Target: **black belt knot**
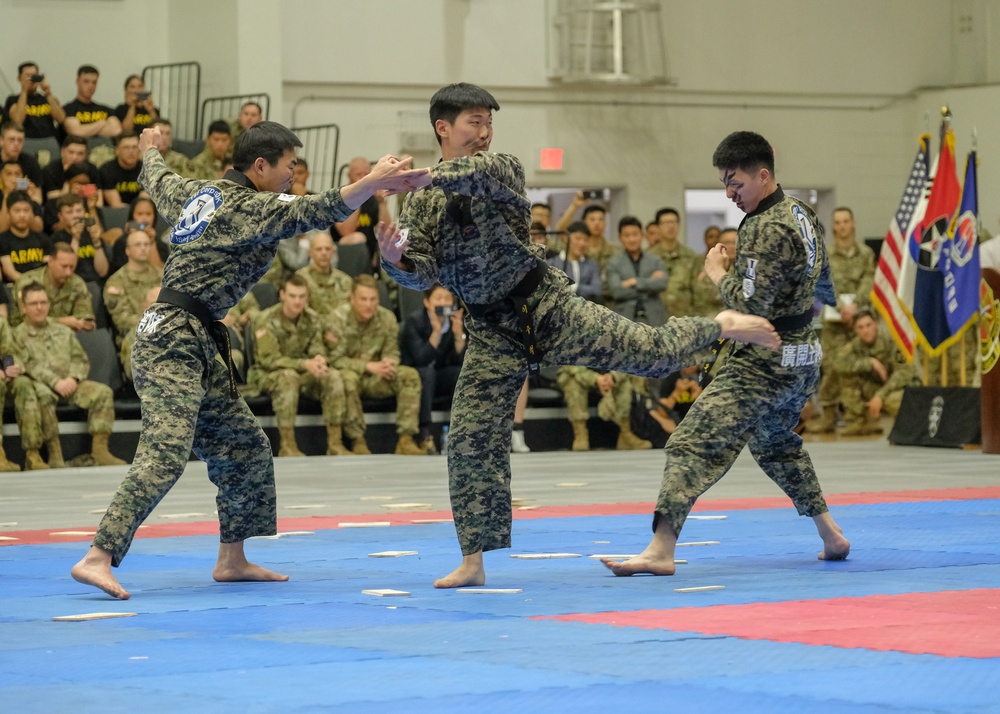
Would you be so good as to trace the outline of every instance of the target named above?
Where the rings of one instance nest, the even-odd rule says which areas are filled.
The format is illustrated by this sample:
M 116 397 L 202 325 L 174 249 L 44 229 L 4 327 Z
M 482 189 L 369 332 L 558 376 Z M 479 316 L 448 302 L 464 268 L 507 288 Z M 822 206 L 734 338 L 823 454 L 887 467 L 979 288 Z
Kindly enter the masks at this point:
M 182 292 L 167 288 L 161 288 L 157 301 L 173 305 L 183 309 L 196 317 L 206 329 L 216 345 L 226 364 L 229 378 L 230 396 L 235 399 L 238 395 L 235 366 L 232 357 L 228 327 L 220 321 L 214 320 L 210 311 L 202 302 Z

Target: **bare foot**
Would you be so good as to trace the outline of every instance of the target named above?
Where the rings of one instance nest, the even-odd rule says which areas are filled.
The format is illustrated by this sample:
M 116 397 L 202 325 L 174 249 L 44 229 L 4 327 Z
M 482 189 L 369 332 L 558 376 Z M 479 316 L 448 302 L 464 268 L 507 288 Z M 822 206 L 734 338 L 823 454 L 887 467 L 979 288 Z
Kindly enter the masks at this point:
M 471 555 L 463 556 L 462 564 L 448 575 L 434 581 L 434 588 L 443 589 L 470 586 L 482 586 L 486 583 L 485 572 L 482 557 L 482 551 Z
M 276 573 L 255 564 L 247 562 L 241 566 L 225 566 L 218 563 L 213 571 L 213 579 L 218 582 L 283 582 L 289 580 L 289 576 Z
M 616 575 L 622 577 L 637 574 L 650 574 L 660 576 L 670 576 L 675 574 L 675 566 L 673 558 L 666 559 L 644 553 L 624 561 L 617 561 L 609 559 L 601 559 L 602 563 Z
M 818 554 L 818 559 L 834 561 L 844 560 L 848 557 L 850 550 L 850 542 L 840 533 L 836 533 L 824 538 L 824 550 Z
M 772 324 L 762 317 L 744 314 L 733 310 L 724 310 L 714 318 L 722 327 L 721 337 L 734 340 L 759 344 L 776 350 L 780 347 L 781 341 Z
M 130 593 L 123 588 L 111 572 L 111 558 L 108 552 L 92 546 L 88 554 L 71 569 L 71 575 L 75 581 L 98 588 L 116 599 L 126 600 L 130 598 Z

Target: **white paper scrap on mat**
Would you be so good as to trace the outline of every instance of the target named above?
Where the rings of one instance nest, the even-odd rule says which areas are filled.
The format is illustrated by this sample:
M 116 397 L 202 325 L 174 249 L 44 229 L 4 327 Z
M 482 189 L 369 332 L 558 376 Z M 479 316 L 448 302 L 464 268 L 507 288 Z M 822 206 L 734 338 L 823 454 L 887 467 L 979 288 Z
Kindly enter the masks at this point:
M 207 513 L 195 512 L 191 512 L 189 513 L 180 513 L 158 514 L 158 517 L 164 519 L 180 519 L 198 517 L 203 517 L 208 515 Z
M 12 528 L 16 526 L 17 526 L 17 522 L 2 522 L 4 523 L 0 523 L 0 528 Z M 104 512 L 103 508 L 99 513 L 103 513 Z
M 0 536 L 0 541 L 15 541 L 19 539 L 15 537 L 4 536 Z
M 567 553 L 525 553 L 521 554 L 510 554 L 510 558 L 531 560 L 544 559 L 571 558 L 579 558 L 583 556 L 581 554 Z
M 689 515 L 687 520 L 723 520 L 727 519 L 727 515 Z
M 298 536 L 313 535 L 316 533 L 313 531 L 289 531 L 287 532 L 280 532 L 274 535 L 268 536 L 259 536 L 258 539 L 279 539 L 284 537 L 293 536 Z
M 564 482 L 562 483 L 557 483 L 556 486 L 559 487 L 584 487 L 589 484 L 586 482 Z
M 380 558 L 401 557 L 417 555 L 419 551 L 399 550 L 391 550 L 389 551 L 385 551 L 368 554 L 368 557 Z
M 138 613 L 132 612 L 97 612 L 93 613 L 87 613 L 53 617 L 52 621 L 62 621 L 67 622 L 84 621 L 117 618 L 130 617 L 137 616 Z
M 97 534 L 93 531 L 61 531 L 59 532 L 50 532 L 50 536 L 92 536 Z
M 393 496 L 386 495 L 384 496 L 364 496 L 360 497 L 360 500 L 365 501 L 379 501 L 386 500 L 384 501 L 393 500 L 397 497 Z
M 522 593 L 523 589 L 517 588 L 506 589 L 500 588 L 459 588 L 455 590 L 458 593 L 493 594 L 515 594 Z
M 702 541 L 698 542 L 685 542 L 676 544 L 678 547 L 683 546 L 705 546 L 720 545 L 720 541 Z
M 343 528 L 352 528 L 375 527 L 387 527 L 392 524 L 388 521 L 374 521 L 370 522 L 342 522 L 338 523 L 338 527 Z
M 428 524 L 449 523 L 453 523 L 453 519 L 413 519 L 411 522 L 414 524 Z
M 429 503 L 395 503 L 393 504 L 382 504 L 382 507 L 393 510 L 429 510 L 433 505 Z
M 362 590 L 362 594 L 372 595 L 381 597 L 388 596 L 410 596 L 411 592 L 392 589 L 368 589 Z
M 284 506 L 285 509 L 290 510 L 299 510 L 318 509 L 329 508 L 329 506 L 325 504 L 303 504 L 299 505 L 292 505 Z
M 725 589 L 725 586 L 719 585 L 709 585 L 707 586 L 702 586 L 683 588 L 675 588 L 673 592 L 682 593 L 701 592 Z

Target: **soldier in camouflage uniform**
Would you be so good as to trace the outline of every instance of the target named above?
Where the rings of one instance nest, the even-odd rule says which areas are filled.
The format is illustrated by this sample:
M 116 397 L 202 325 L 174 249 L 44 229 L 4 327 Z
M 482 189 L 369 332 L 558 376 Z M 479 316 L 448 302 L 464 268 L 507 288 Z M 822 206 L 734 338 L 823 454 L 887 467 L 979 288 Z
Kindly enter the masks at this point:
M 6 363 L 2 368 L 2 379 L 0 379 L 0 412 L 11 395 L 25 455 L 25 470 L 42 470 L 50 468 L 41 458 L 39 452 L 43 439 L 41 423 L 41 415 L 36 394 L 30 378 L 24 375 L 23 349 L 6 320 L 0 320 L 0 354 Z M 7 472 L 21 471 L 19 466 L 7 460 L 5 452 L 0 444 L 0 471 Z
M 138 324 L 143 312 L 142 305 L 149 290 L 160 285 L 162 278 L 162 270 L 150 263 L 149 258 L 152 243 L 145 231 L 135 230 L 126 237 L 126 252 L 128 262 L 108 278 L 103 291 L 104 302 L 116 329 L 116 343 L 120 346 L 124 337 L 134 330 Z
M 76 251 L 66 242 L 57 242 L 52 246 L 49 262 L 45 266 L 23 273 L 13 287 L 14 298 L 9 322 L 15 327 L 23 321 L 24 317 L 19 308 L 19 296 L 26 285 L 36 282 L 42 285 L 47 292 L 50 304 L 49 316 L 75 331 L 86 331 L 94 329 L 95 323 L 92 298 L 85 282 L 74 272 L 78 260 Z
M 331 326 L 327 338 L 330 364 L 341 373 L 347 398 L 346 435 L 353 440 L 353 454 L 370 454 L 364 435 L 365 425 L 361 401 L 362 396 L 382 398 L 395 396 L 397 401 L 396 424 L 398 439 L 395 454 L 426 455 L 427 451 L 416 443 L 413 437 L 418 434 L 421 381 L 415 368 L 400 365 L 399 326 L 395 316 L 387 309 L 380 306 L 377 284 L 371 275 L 362 274 L 354 278 L 349 303 L 337 308 L 331 316 Z
M 195 170 L 191 159 L 179 152 L 172 149 L 172 124 L 167 118 L 158 117 L 152 121 L 151 126 L 159 127 L 161 132 L 161 139 L 158 149 L 168 168 L 175 173 L 184 176 L 191 176 Z
M 208 133 L 205 140 L 205 149 L 191 160 L 192 173 L 188 176 L 191 178 L 210 181 L 217 180 L 222 176 L 226 163 L 226 159 L 232 148 L 229 131 L 229 126 L 224 120 L 215 120 L 208 126 Z
M 321 317 L 307 305 L 310 293 L 305 280 L 294 274 L 287 278 L 281 291 L 279 303 L 262 311 L 253 321 L 256 359 L 247 382 L 270 395 L 280 434 L 279 456 L 304 457 L 297 446 L 295 435 L 295 425 L 300 393 L 320 401 L 328 433 L 327 455 L 349 454 L 342 444 L 342 427 L 346 411 L 344 384 L 338 371 L 327 364 Z
M 810 420 L 807 426 L 808 433 L 830 433 L 834 431 L 837 418 L 837 407 L 841 390 L 839 372 L 836 362 L 842 348 L 853 339 L 852 320 L 858 310 L 870 307 L 870 295 L 873 285 L 875 266 L 875 255 L 870 248 L 856 239 L 853 212 L 848 207 L 838 207 L 833 212 L 834 245 L 829 253 L 830 267 L 834 284 L 837 290 L 837 304 L 835 310 L 824 310 L 824 314 L 839 313 L 838 320 L 824 319 L 820 336 L 823 353 L 822 377 L 819 389 L 819 397 L 822 414 Z
M 694 272 L 692 282 L 692 305 L 691 309 L 693 315 L 710 316 L 725 308 L 719 289 L 708 276 L 703 264 L 708 254 L 696 256 L 694 263 Z M 711 233 L 706 229 L 706 247 L 709 252 L 719 241 L 723 235 L 731 234 L 734 240 L 737 232 L 735 228 L 726 228 L 721 230 L 715 229 L 716 233 Z M 735 255 L 735 251 L 729 254 Z M 714 239 L 709 238 L 714 235 Z
M 488 153 L 492 135 L 492 110 L 499 108 L 494 98 L 481 88 L 463 83 L 444 87 L 431 99 L 431 119 L 441 146 L 443 160 L 431 168 L 433 189 L 415 193 L 404 210 L 400 224 L 409 236 L 397 236 L 396 225 L 380 226 L 378 235 L 383 267 L 401 286 L 423 290 L 438 281 L 467 303 L 469 337 L 465 361 L 455 392 L 448 446 L 448 461 L 452 509 L 464 560 L 457 570 L 435 582 L 436 588 L 485 583 L 483 551 L 511 547 L 510 454 L 512 413 L 530 364 L 544 355 L 546 362 L 661 376 L 673 371 L 689 354 L 726 334 L 777 344 L 777 335 L 764 319 L 723 312 L 714 321 L 704 318 L 675 319 L 659 329 L 633 322 L 573 293 L 563 272 L 544 263 L 541 249 L 529 240 L 529 208 L 522 165 L 514 156 Z
M 840 378 L 839 402 L 845 410 L 846 423 L 839 433 L 844 436 L 882 433 L 878 417 L 883 413 L 895 417 L 899 411 L 905 386 L 920 385 L 914 366 L 907 363 L 890 335 L 880 328 L 873 312 L 867 308 L 861 308 L 854 315 L 853 327 L 856 337 L 841 348 L 833 364 Z
M 428 170 L 408 170 L 408 162 L 385 156 L 365 180 L 349 187 L 301 197 L 281 193 L 289 187 L 300 141 L 285 126 L 263 121 L 242 134 L 234 156 L 234 170 L 214 181 L 185 180 L 169 171 L 158 153 L 159 129 L 145 129 L 139 142 L 144 158 L 140 182 L 166 220 L 174 226 L 159 301 L 146 312 L 137 329 L 138 335 L 132 358 L 135 384 L 142 406 L 143 427 L 133 465 L 102 520 L 89 552 L 71 571 L 76 580 L 99 588 L 115 598 L 130 597 L 111 572 L 126 554 L 137 529 L 181 475 L 191 452 L 207 462 L 209 478 L 219 489 L 220 549 L 213 576 L 218 581 L 274 581 L 288 578 L 246 561 L 244 539 L 276 533 L 276 509 L 273 462 L 269 440 L 236 388 L 232 370 L 218 357 L 228 358 L 227 329 L 219 320 L 250 290 L 272 263 L 279 240 L 341 220 L 376 190 L 409 190 L 429 182 Z
M 768 317 L 783 339 L 780 353 L 749 345 L 737 345 L 714 378 L 697 399 L 666 444 L 667 463 L 653 519 L 654 539 L 640 555 L 624 561 L 604 560 L 616 576 L 643 573 L 671 576 L 674 572 L 674 547 L 688 514 L 698 497 L 727 472 L 745 445 L 763 470 L 791 499 L 800 515 L 812 516 L 825 547 L 819 558 L 836 561 L 847 557 L 850 545 L 830 515 L 812 464 L 795 429 L 802 408 L 818 381 L 822 349 L 811 326 L 815 298 L 832 305 L 835 301 L 821 226 L 809 206 L 784 194 L 774 177 L 774 153 L 768 141 L 753 132 L 735 132 L 722 141 L 712 157 L 729 198 L 747 214 L 741 224 L 735 260 L 730 260 L 721 244 L 708 253 L 706 270 L 719 287 L 726 305 Z
M 632 432 L 630 418 L 633 390 L 632 378 L 628 375 L 614 372 L 601 373 L 581 366 L 565 366 L 558 369 L 556 381 L 563 394 L 567 406 L 568 418 L 573 428 L 574 436 L 572 451 L 586 451 L 590 448 L 587 424 L 589 394 L 596 389 L 601 395 L 598 410 L 599 418 L 618 425 L 620 431 L 616 447 L 620 450 L 640 450 L 653 448 L 651 442 L 641 439 Z
M 694 311 L 694 280 L 701 266 L 694 251 L 680 240 L 679 235 L 680 224 L 678 212 L 672 208 L 664 208 L 657 211 L 656 220 L 660 230 L 661 240 L 649 252 L 660 258 L 666 267 L 668 275 L 667 289 L 661 295 L 662 301 L 668 315 L 679 317 L 700 314 Z
M 32 380 L 40 409 L 42 430 L 48 447 L 50 468 L 59 468 L 65 465 L 62 458 L 56 414 L 56 404 L 68 403 L 88 411 L 88 429 L 92 437 L 92 456 L 98 465 L 124 465 L 126 462 L 112 455 L 108 449 L 108 439 L 113 429 L 114 417 L 113 393 L 109 386 L 87 379 L 90 365 L 86 354 L 72 330 L 48 317 L 49 303 L 44 286 L 32 282 L 23 288 L 22 299 L 26 319 L 14 331 L 25 353 L 25 372 Z
M 310 240 L 310 263 L 296 272 L 306 282 L 309 292 L 309 307 L 324 318 L 328 318 L 336 308 L 348 302 L 352 289 L 352 279 L 348 274 L 333 267 L 333 259 L 336 253 L 336 247 L 329 232 L 323 231 L 314 234 Z

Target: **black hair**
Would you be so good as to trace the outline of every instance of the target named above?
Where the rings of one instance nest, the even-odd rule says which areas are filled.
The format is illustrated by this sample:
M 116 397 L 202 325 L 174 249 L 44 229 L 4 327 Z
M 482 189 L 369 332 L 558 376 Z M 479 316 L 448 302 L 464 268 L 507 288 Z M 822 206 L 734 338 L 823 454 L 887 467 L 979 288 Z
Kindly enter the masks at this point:
M 85 74 L 94 74 L 99 76 L 99 72 L 97 68 L 91 65 L 85 64 L 79 67 L 77 71 L 77 78 Z
M 551 207 L 546 203 L 532 203 L 529 209 L 533 210 L 536 208 L 543 208 L 551 212 Z
M 640 220 L 634 216 L 623 216 L 618 223 L 618 230 L 620 234 L 624 227 L 631 226 L 637 227 L 641 231 L 643 230 L 643 226 Z
M 29 61 L 25 61 L 18 65 L 18 69 L 17 73 L 19 77 L 26 67 L 34 67 L 38 70 L 38 66 L 37 62 Z
M 28 293 L 37 292 L 41 291 L 47 294 L 46 288 L 38 281 L 33 281 L 22 287 L 17 296 L 23 301 Z
M 264 120 L 243 131 L 238 138 L 233 153 L 233 169 L 239 171 L 245 171 L 249 169 L 257 158 L 263 158 L 272 166 L 276 165 L 286 151 L 300 148 L 304 145 L 293 132 L 281 124 Z
M 86 148 L 89 148 L 88 142 L 86 138 L 84 137 L 72 135 L 67 135 L 63 141 L 61 145 L 64 148 L 74 144 L 78 144 L 82 145 Z
M 132 74 L 127 77 L 122 88 L 127 89 L 129 83 L 134 79 L 138 79 L 142 80 L 142 75 Z
M 580 221 L 575 221 L 570 224 L 566 230 L 567 234 L 580 233 L 587 235 L 589 235 L 589 230 L 584 222 Z
M 435 283 L 429 288 L 424 290 L 423 293 L 425 299 L 429 299 L 436 290 L 440 289 L 449 290 L 439 283 Z
M 712 157 L 713 166 L 718 169 L 737 169 L 750 173 L 765 167 L 773 177 L 774 173 L 774 153 L 771 146 L 764 137 L 756 133 L 747 131 L 738 131 L 730 134 L 719 144 Z
M 666 207 L 658 210 L 655 215 L 655 221 L 658 225 L 662 216 L 665 215 L 671 214 L 677 217 L 678 221 L 680 220 L 680 216 L 679 212 L 675 209 L 671 207 Z
M 582 216 L 585 220 L 590 213 L 599 212 L 603 214 L 607 214 L 607 210 L 604 207 L 597 204 L 591 204 L 584 209 Z
M 93 165 L 86 162 L 79 162 L 69 166 L 65 171 L 64 178 L 67 181 L 80 175 L 85 175 L 92 179 L 96 178 L 96 172 L 94 169 Z
M 229 123 L 222 119 L 218 119 L 211 122 L 208 128 L 207 135 L 218 133 L 231 134 Z
M 305 158 L 299 157 L 297 159 L 297 165 L 302 167 L 308 170 L 309 166 L 307 161 Z
M 128 139 L 132 138 L 139 139 L 139 135 L 134 132 L 124 132 L 112 140 L 115 147 L 118 147 L 122 140 Z
M 154 224 L 159 220 L 159 214 L 155 203 L 149 196 L 137 196 L 130 202 L 127 217 L 127 221 L 133 221 L 135 210 L 138 204 L 143 203 L 148 203 L 152 206 L 154 218 Z
M 495 98 L 487 91 L 475 85 L 466 83 L 457 83 L 444 86 L 436 92 L 431 99 L 429 113 L 431 124 L 440 145 L 441 139 L 436 130 L 436 121 L 440 119 L 452 124 L 464 110 L 482 108 L 498 111 L 500 107 Z
M 6 203 L 7 209 L 11 208 L 15 204 L 21 202 L 26 202 L 33 205 L 33 201 L 27 192 L 19 190 L 14 190 L 7 196 Z

